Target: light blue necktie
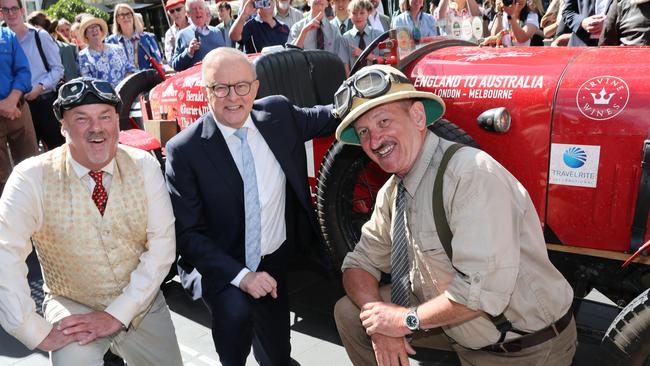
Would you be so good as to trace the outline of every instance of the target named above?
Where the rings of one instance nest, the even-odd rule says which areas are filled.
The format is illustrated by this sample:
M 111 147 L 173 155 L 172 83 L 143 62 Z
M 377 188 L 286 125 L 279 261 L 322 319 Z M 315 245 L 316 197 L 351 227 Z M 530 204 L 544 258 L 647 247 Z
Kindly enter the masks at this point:
M 247 128 L 244 127 L 239 129 L 233 134 L 241 140 L 241 172 L 244 184 L 245 231 L 245 243 L 246 265 L 251 271 L 256 271 L 259 265 L 261 258 L 261 216 L 259 198 L 254 161 L 247 139 Z

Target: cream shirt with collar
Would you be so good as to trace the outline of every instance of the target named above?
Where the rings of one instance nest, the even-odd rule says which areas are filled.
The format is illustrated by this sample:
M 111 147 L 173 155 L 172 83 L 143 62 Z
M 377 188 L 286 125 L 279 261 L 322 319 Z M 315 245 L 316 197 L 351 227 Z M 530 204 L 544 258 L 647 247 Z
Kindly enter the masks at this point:
M 452 143 L 428 132 L 415 164 L 403 179 L 407 198 L 406 217 L 411 289 L 411 305 L 418 305 L 441 295 L 472 310 L 477 310 L 496 316 L 503 313 L 517 329 L 529 332 L 537 331 L 560 319 L 570 307 L 573 299 L 573 292 L 568 282 L 549 260 L 540 222 L 528 192 L 508 171 L 486 153 L 472 148 L 464 148 L 458 151 L 450 161 L 443 177 L 443 204 L 452 233 L 453 267 L 438 238 L 432 211 L 433 185 L 443 152 Z M 346 256 L 342 268 L 361 268 L 379 279 L 381 272 L 391 273 L 392 218 L 396 188 L 400 179 L 394 174 L 379 191 L 372 216 L 362 229 L 361 237 L 355 249 Z M 486 315 L 465 322 L 442 326 L 444 332 L 463 347 L 477 349 L 497 342 L 500 334 Z M 520 337 L 515 332 L 507 332 L 506 340 Z
M 0 202 L 0 285 L 0 325 L 9 333 L 31 349 L 37 347 L 49 333 L 52 327 L 36 310 L 27 279 L 27 267 L 25 260 L 32 250 L 30 238 L 33 233 L 39 230 L 43 222 L 43 154 L 26 160 L 16 166 L 8 180 Z M 140 257 L 140 263 L 131 275 L 131 280 L 121 293 L 105 310 L 127 327 L 134 317 L 146 309 L 149 303 L 143 300 L 153 298 L 158 291 L 161 283 L 175 258 L 175 236 L 174 219 L 171 203 L 159 165 L 153 156 L 143 151 L 134 161 L 141 169 L 148 206 L 147 233 L 147 250 Z M 87 174 L 89 170 L 78 163 L 68 154 L 69 161 L 76 175 L 88 189 L 88 199 L 90 199 L 95 183 Z M 115 163 L 113 159 L 104 169 L 103 184 L 110 196 L 110 186 Z

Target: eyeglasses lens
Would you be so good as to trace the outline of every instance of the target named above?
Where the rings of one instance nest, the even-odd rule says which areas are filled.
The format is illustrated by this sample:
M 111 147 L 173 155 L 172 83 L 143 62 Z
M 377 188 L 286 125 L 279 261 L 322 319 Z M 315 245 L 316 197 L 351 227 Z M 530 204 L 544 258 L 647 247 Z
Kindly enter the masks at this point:
M 18 13 L 20 9 L 19 7 L 12 7 L 8 8 L 6 7 L 2 7 L 1 9 L 0 7 L 0 11 L 5 14 Z
M 244 96 L 248 94 L 250 91 L 250 87 L 252 86 L 248 83 L 242 83 L 244 82 L 236 84 L 234 86 L 236 94 L 240 96 Z

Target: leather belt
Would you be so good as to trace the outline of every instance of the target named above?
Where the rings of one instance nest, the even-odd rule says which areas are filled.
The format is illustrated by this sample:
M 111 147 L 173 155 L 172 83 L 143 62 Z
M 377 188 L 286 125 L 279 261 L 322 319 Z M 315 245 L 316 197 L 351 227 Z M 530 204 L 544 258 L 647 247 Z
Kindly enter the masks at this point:
M 558 320 L 550 325 L 542 329 L 537 331 L 506 342 L 498 343 L 481 348 L 480 350 L 489 352 L 504 353 L 517 352 L 529 347 L 535 346 L 543 343 L 555 337 L 565 330 L 573 317 L 572 309 L 569 308 L 568 312 Z

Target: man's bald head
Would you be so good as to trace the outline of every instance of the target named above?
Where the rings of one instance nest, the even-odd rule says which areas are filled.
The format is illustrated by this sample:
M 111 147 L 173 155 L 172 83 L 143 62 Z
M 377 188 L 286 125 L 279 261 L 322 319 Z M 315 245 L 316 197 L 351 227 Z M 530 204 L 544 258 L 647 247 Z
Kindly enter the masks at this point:
M 209 52 L 203 59 L 202 74 L 202 79 L 205 85 L 210 85 L 214 78 L 210 78 L 211 74 L 219 71 L 220 66 L 233 62 L 247 63 L 250 67 L 252 73 L 253 79 L 256 79 L 256 70 L 254 65 L 249 60 L 246 54 L 234 48 L 226 47 L 219 47 Z

